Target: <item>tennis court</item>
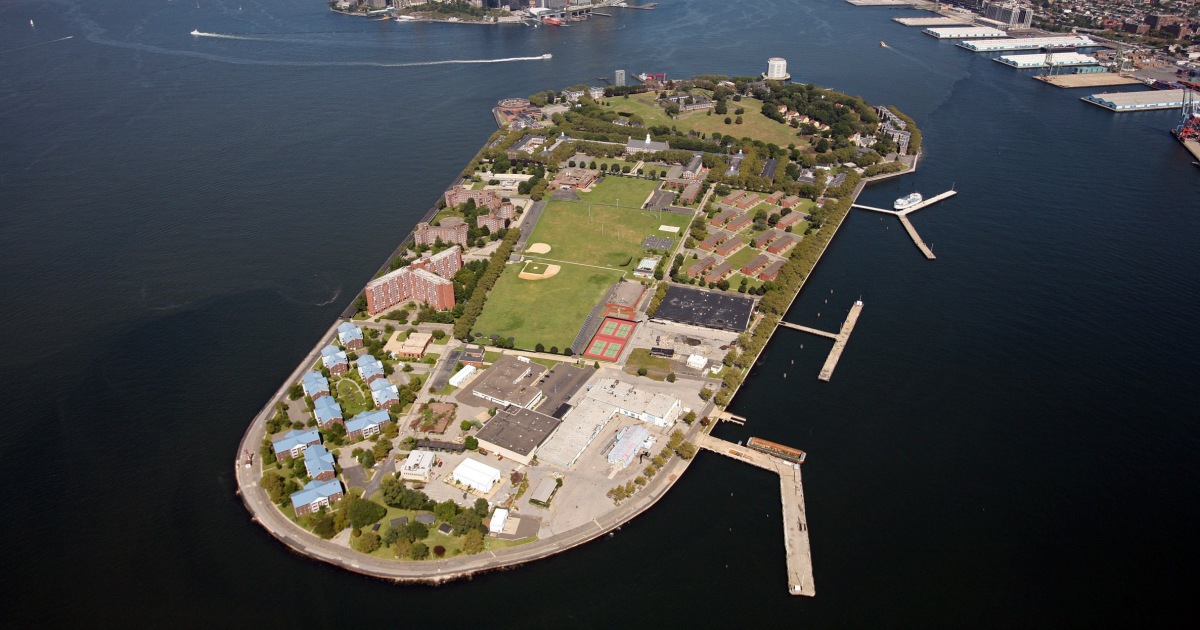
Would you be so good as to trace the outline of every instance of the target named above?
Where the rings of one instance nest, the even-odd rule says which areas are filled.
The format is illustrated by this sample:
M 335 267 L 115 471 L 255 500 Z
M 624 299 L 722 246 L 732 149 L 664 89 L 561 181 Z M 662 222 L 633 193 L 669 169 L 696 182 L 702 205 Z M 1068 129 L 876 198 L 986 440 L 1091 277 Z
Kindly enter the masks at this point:
M 630 321 L 608 316 L 602 323 L 598 331 L 589 344 L 583 357 L 613 361 L 617 360 L 628 341 L 632 337 L 636 324 Z

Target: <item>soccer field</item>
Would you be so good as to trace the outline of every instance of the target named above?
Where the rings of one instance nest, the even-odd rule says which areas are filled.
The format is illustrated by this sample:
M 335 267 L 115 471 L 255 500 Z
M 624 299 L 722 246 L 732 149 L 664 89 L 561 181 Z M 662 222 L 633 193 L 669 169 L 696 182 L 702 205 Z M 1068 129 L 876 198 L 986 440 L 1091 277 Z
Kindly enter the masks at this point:
M 553 277 L 542 280 L 523 280 L 518 277 L 520 265 L 509 265 L 489 294 L 484 309 L 472 330 L 485 336 L 498 335 L 504 338 L 513 337 L 517 348 L 530 349 L 541 342 L 548 351 L 553 345 L 562 350 L 571 344 L 588 314 L 613 282 L 620 278 L 617 272 L 572 265 L 563 265 L 561 271 Z
M 616 268 L 632 260 L 624 270 L 631 271 L 643 251 L 641 244 L 647 236 L 669 238 L 675 243 L 684 235 L 692 216 L 666 212 L 657 213 L 641 210 L 640 206 L 654 188 L 655 182 L 628 178 L 610 177 L 592 192 L 581 195 L 581 201 L 552 201 L 548 203 L 528 242 L 549 244 L 553 248 L 547 258 L 599 266 Z M 660 231 L 663 225 L 680 228 L 678 233 Z M 621 207 L 608 204 L 616 204 L 618 199 Z

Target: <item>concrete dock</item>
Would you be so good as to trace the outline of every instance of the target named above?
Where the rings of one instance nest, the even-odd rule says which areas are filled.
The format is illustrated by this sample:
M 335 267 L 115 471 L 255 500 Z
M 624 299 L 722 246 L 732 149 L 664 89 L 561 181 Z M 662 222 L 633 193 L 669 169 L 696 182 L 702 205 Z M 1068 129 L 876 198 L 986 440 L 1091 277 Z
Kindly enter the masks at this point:
M 832 333 L 783 321 L 778 322 L 780 326 L 832 339 L 834 340 L 834 344 L 830 351 L 819 375 L 819 380 L 828 382 L 831 378 L 842 353 L 846 346 L 863 306 L 863 302 L 859 299 L 851 308 L 839 332 Z
M 1182 107 L 1187 97 L 1188 90 L 1178 89 L 1174 90 L 1156 90 L 1140 92 L 1106 93 L 1093 94 L 1080 98 L 1085 102 L 1116 112 L 1161 110 L 1162 109 L 1178 109 Z
M 936 258 L 929 245 L 925 243 L 907 217 L 911 213 L 948 198 L 956 195 L 956 191 L 952 189 L 947 191 L 900 211 L 891 210 L 858 204 L 853 204 L 852 208 L 867 210 L 897 216 L 914 243 L 930 261 Z
M 1133 77 L 1110 72 L 1100 73 L 1065 74 L 1047 75 L 1037 75 L 1032 78 L 1060 88 L 1074 88 L 1099 87 L 1117 85 L 1142 84 L 1141 81 Z
M 701 433 L 697 437 L 697 447 L 779 474 L 780 481 L 789 594 L 813 597 L 815 592 L 810 543 L 807 526 L 800 466 L 733 443 Z
M 948 26 L 965 26 L 971 23 L 967 20 L 959 19 L 943 16 L 935 17 L 908 17 L 892 18 L 893 21 L 906 26 L 915 27 Z

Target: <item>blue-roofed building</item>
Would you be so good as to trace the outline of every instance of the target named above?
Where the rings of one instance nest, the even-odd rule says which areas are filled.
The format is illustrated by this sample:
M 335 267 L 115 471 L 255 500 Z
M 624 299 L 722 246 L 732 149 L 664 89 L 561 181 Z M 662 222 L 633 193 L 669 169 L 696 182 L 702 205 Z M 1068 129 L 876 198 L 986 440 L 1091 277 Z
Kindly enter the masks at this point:
M 304 393 L 315 401 L 322 397 L 328 397 L 330 393 L 329 382 L 320 372 L 315 371 L 311 371 L 305 374 L 302 384 Z
M 385 376 L 383 363 L 371 355 L 367 354 L 358 358 L 356 363 L 359 374 L 364 383 L 369 384 L 376 380 Z
M 392 421 L 387 411 L 380 410 L 361 413 L 345 423 L 348 439 L 352 442 L 371 437 L 373 435 L 380 433 L 382 425 Z
M 333 345 L 329 345 L 321 350 L 323 365 L 333 374 L 338 375 L 345 374 L 349 368 L 349 362 L 345 352 Z
M 339 403 L 332 396 L 325 396 L 314 401 L 314 416 L 317 422 L 322 429 L 327 429 L 335 423 L 339 424 L 343 423 L 343 413 Z
M 322 443 L 317 429 L 311 429 L 306 431 L 292 430 L 285 434 L 282 439 L 273 442 L 273 447 L 276 457 L 280 459 L 289 459 L 302 455 L 308 447 Z
M 344 349 L 348 350 L 362 348 L 364 339 L 362 330 L 357 326 L 348 322 L 344 322 L 337 327 L 337 336 L 340 343 Z
M 310 514 L 339 501 L 343 495 L 343 490 L 340 481 L 333 479 L 328 481 L 314 480 L 305 485 L 302 490 L 290 495 L 296 516 L 301 516 Z
M 312 480 L 328 481 L 332 479 L 336 476 L 336 470 L 334 464 L 334 456 L 322 445 L 317 444 L 308 448 L 305 454 L 305 466 L 307 474 Z
M 381 409 L 387 409 L 399 402 L 398 388 L 384 377 L 371 382 L 370 386 L 372 397 L 376 406 Z

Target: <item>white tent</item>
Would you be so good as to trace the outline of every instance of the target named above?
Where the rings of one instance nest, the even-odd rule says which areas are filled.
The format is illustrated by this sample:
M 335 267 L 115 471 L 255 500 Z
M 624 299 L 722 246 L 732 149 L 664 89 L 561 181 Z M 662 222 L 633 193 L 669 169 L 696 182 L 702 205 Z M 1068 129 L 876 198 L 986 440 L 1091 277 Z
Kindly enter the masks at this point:
M 501 480 L 501 472 L 497 469 L 469 458 L 461 462 L 451 473 L 451 477 L 454 482 L 470 487 L 484 493 L 490 492 L 493 486 Z
M 494 534 L 502 533 L 509 517 L 509 510 L 501 508 L 497 508 L 494 512 L 489 525 L 489 531 Z

